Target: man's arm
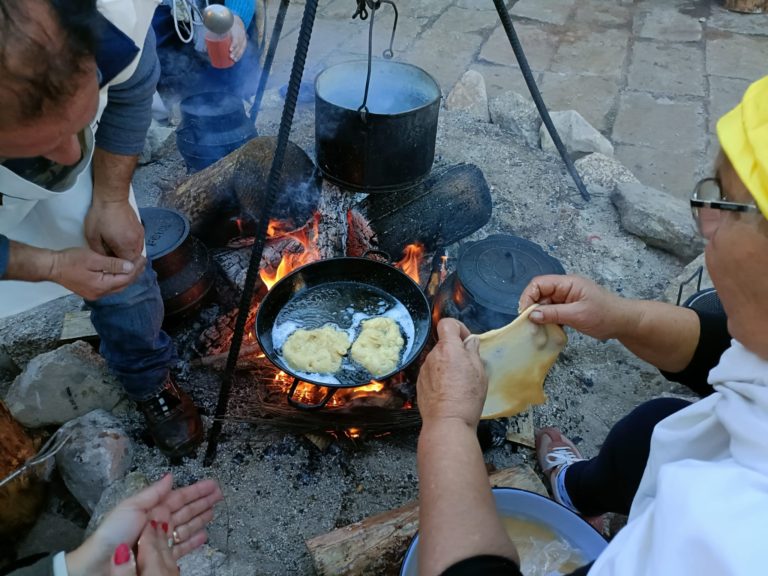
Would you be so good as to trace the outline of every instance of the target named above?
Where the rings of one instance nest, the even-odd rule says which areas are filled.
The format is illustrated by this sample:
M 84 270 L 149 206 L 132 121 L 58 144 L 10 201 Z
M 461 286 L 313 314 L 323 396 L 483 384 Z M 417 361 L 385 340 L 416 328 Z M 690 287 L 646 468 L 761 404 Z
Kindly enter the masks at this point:
M 85 232 L 90 248 L 102 254 L 112 254 L 133 261 L 141 255 L 144 242 L 143 229 L 128 200 L 131 181 L 137 164 L 137 156 L 143 149 L 147 131 L 151 122 L 151 106 L 159 74 L 159 64 L 156 53 L 154 32 L 150 29 L 137 67 L 132 77 L 123 83 L 110 87 L 108 103 L 101 118 L 96 135 L 96 147 L 93 158 L 94 187 L 92 205 L 85 222 Z

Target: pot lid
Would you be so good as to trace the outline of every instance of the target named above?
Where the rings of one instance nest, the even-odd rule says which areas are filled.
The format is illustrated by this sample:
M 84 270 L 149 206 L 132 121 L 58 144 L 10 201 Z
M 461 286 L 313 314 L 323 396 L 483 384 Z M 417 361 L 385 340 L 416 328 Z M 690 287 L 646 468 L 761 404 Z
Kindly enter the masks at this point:
M 145 229 L 145 240 L 148 259 L 153 260 L 161 258 L 174 250 L 189 236 L 190 226 L 188 219 L 181 213 L 171 209 L 156 207 L 140 208 L 140 216 Z
M 533 277 L 544 274 L 564 274 L 565 270 L 559 261 L 545 252 L 539 245 L 519 237 L 498 234 L 470 244 L 462 249 L 457 266 L 457 275 L 462 286 L 474 299 L 480 305 L 505 314 L 517 315 L 519 298 L 523 291 Z

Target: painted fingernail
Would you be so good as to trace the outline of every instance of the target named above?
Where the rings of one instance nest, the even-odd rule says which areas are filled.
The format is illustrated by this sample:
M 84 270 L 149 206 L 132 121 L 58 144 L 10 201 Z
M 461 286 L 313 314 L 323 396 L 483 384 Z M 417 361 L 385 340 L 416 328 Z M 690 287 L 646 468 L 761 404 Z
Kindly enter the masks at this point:
M 153 529 L 156 529 L 158 525 L 156 521 L 151 519 L 150 524 Z
M 167 522 L 163 522 L 161 526 L 164 533 L 167 533 L 169 528 L 169 526 Z
M 130 549 L 127 544 L 121 544 L 115 549 L 114 560 L 115 565 L 119 566 L 127 563 L 130 559 L 131 554 Z

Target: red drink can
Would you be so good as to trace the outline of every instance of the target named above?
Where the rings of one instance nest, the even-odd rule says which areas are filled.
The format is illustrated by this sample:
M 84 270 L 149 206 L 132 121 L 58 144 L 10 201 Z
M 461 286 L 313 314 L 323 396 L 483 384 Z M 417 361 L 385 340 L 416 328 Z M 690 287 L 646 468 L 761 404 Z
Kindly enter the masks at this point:
M 212 66 L 221 69 L 233 66 L 235 62 L 230 56 L 230 50 L 232 42 L 232 38 L 231 34 L 221 35 L 215 35 L 208 33 L 205 39 L 207 50 L 210 60 Z

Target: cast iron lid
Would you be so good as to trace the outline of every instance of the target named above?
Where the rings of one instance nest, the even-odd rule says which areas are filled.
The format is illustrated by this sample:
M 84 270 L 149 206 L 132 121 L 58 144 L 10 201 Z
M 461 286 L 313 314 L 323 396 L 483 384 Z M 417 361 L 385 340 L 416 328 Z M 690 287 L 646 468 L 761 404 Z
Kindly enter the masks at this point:
M 155 207 L 140 208 L 140 216 L 145 228 L 145 239 L 147 250 L 147 255 L 150 260 L 156 260 L 168 254 L 180 246 L 189 234 L 190 226 L 188 219 L 182 214 L 172 209 Z
M 533 277 L 544 274 L 564 274 L 565 270 L 558 260 L 546 253 L 539 245 L 519 237 L 497 234 L 465 246 L 461 252 L 457 266 L 457 275 L 462 287 L 469 293 L 478 304 L 490 309 L 515 316 L 518 314 L 518 303 L 520 295 Z

